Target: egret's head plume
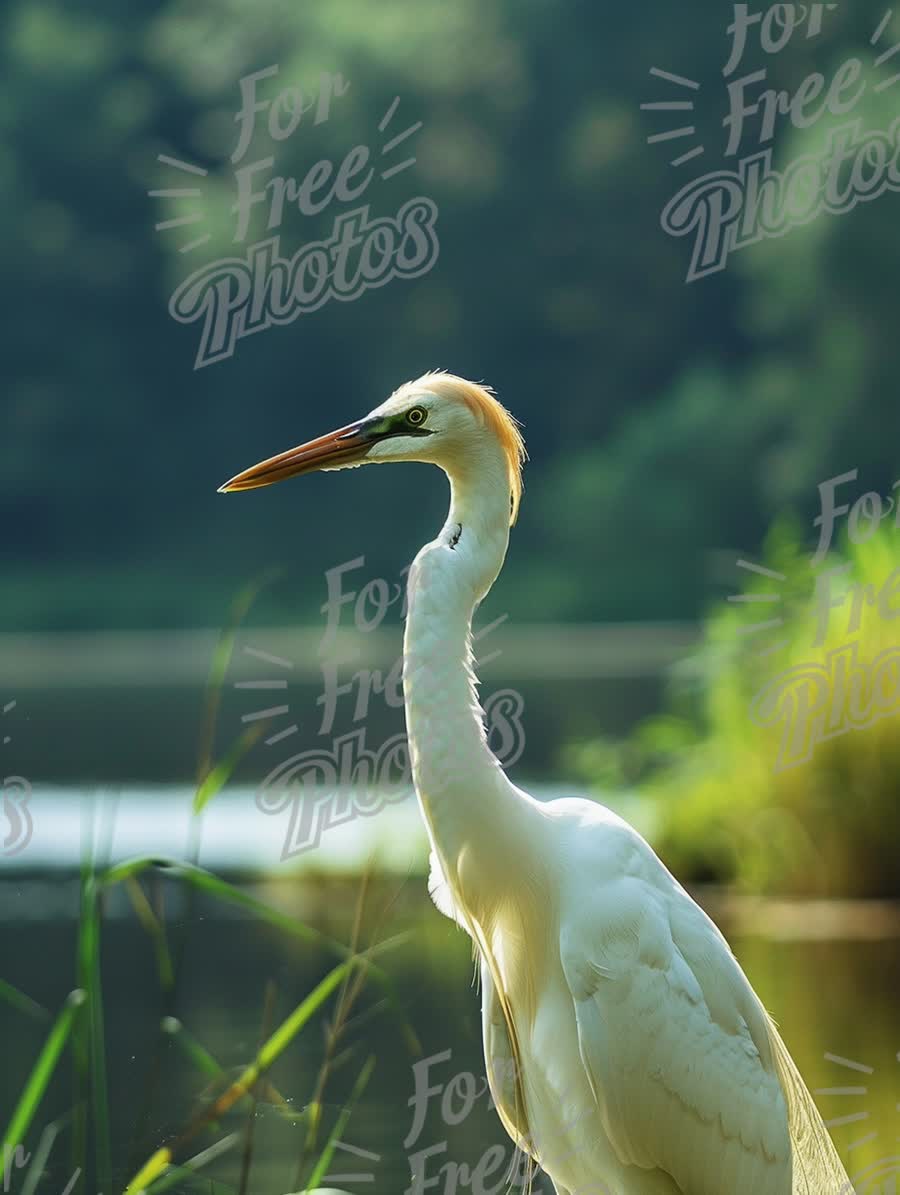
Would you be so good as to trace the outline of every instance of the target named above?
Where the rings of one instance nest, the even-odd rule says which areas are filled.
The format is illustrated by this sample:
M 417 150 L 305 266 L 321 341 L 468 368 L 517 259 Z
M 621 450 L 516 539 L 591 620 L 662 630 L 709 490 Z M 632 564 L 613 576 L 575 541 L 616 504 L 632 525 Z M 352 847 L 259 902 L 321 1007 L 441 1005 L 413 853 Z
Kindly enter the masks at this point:
M 515 523 L 522 492 L 522 468 L 527 455 L 518 423 L 496 398 L 490 388 L 442 371 L 433 371 L 403 385 L 362 420 L 255 465 L 220 487 L 224 492 L 262 487 L 302 472 L 336 470 L 365 464 L 407 460 L 432 462 L 451 472 L 458 467 L 497 467 L 498 449 L 506 475 L 510 496 L 510 522 Z
M 443 371 L 431 371 L 399 387 L 372 415 L 401 416 L 411 410 L 424 412 L 425 417 L 420 425 L 422 434 L 429 433 L 432 439 L 409 444 L 386 442 L 372 453 L 372 460 L 418 459 L 445 465 L 451 462 L 454 456 L 458 459 L 476 456 L 488 438 L 499 446 L 505 463 L 511 499 L 511 523 L 515 523 L 522 492 L 522 470 L 526 455 L 524 441 L 517 421 L 496 398 L 491 388 Z

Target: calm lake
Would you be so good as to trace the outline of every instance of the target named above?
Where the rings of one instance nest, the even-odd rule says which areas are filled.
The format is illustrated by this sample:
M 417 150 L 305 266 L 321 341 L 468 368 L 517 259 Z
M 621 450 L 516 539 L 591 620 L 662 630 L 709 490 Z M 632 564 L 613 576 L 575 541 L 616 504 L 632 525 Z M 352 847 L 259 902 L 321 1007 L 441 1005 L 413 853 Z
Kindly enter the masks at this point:
M 409 1192 L 502 1192 L 511 1148 L 485 1091 L 478 1002 L 468 939 L 430 906 L 425 883 L 426 849 L 413 803 L 402 802 L 329 831 L 315 851 L 281 862 L 284 819 L 260 813 L 249 789 L 218 798 L 204 815 L 198 860 L 246 893 L 344 943 L 351 940 L 356 910 L 363 892 L 360 941 L 366 945 L 408 934 L 378 957 L 389 986 L 370 978 L 350 1011 L 345 1030 L 331 1051 L 320 1138 L 329 1134 L 369 1058 L 372 1074 L 339 1137 L 324 1186 L 394 1195 Z M 170 876 L 146 872 L 140 878 L 148 904 L 139 920 L 139 892 L 118 884 L 105 900 L 101 951 L 113 1183 L 116 1192 L 159 1145 L 184 1131 L 199 1108 L 220 1092 L 333 964 L 335 956 L 280 927 Z M 854 1177 L 868 1171 L 870 1194 L 891 1192 L 900 1172 L 897 995 L 900 984 L 900 940 L 862 915 L 855 931 L 822 929 L 821 916 L 773 922 L 762 907 L 728 935 L 753 984 L 777 1021 Z M 34 837 L 26 852 L 0 864 L 0 945 L 3 978 L 53 1014 L 76 985 L 79 850 L 92 801 L 61 789 L 38 789 L 33 799 Z M 297 1175 L 324 1057 L 329 1053 L 319 1014 L 280 1056 L 254 1110 L 241 1105 L 185 1143 L 178 1156 L 187 1158 L 236 1132 L 235 1143 L 196 1178 L 176 1181 L 170 1191 L 237 1192 L 252 1118 L 249 1192 L 280 1195 L 304 1189 Z M 185 858 L 190 847 L 190 791 L 141 789 L 106 798 L 93 813 L 99 853 L 114 860 L 140 853 Z M 44 1125 L 60 1126 L 39 1193 L 60 1195 L 73 1173 L 72 1138 L 78 1088 L 66 1053 L 39 1111 L 26 1145 L 34 1151 Z M 5 1123 L 49 1030 L 38 1013 L 4 1006 L 0 1078 L 0 1121 Z M 158 945 L 148 932 L 147 908 L 164 924 L 175 982 L 165 989 Z M 98 1194 L 96 1174 L 72 1190 Z M 206 1051 L 207 1070 L 188 1049 L 192 1040 Z M 374 854 L 378 870 L 366 884 L 361 873 Z M 12 1174 L 9 1190 L 21 1192 L 23 1172 Z M 227 1078 L 207 1074 L 210 1055 Z

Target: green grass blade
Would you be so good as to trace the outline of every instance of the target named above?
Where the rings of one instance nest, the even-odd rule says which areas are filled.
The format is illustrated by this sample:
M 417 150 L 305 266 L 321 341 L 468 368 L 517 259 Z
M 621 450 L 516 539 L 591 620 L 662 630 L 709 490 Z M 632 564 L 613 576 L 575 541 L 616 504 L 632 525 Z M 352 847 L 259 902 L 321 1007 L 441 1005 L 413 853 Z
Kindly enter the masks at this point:
M 214 1079 L 219 1079 L 225 1076 L 225 1070 L 206 1048 L 187 1030 L 179 1019 L 168 1015 L 162 1022 L 162 1029 L 165 1034 L 172 1038 L 187 1058 L 205 1075 Z
M 267 730 L 269 722 L 262 722 L 243 731 L 234 742 L 222 759 L 206 773 L 195 794 L 193 801 L 193 813 L 200 814 L 211 799 L 218 794 L 229 781 L 239 763 L 258 741 Z
M 194 1120 L 187 1130 L 172 1144 L 159 1148 L 131 1180 L 126 1188 L 125 1195 L 137 1195 L 169 1172 L 175 1154 L 205 1126 L 223 1116 L 249 1092 L 337 987 L 351 971 L 357 960 L 349 960 L 335 967 L 298 1006 L 261 1047 L 252 1063 L 246 1067 L 234 1083 Z
M 130 878 L 139 876 L 145 871 L 158 866 L 167 867 L 172 861 L 155 857 L 136 857 L 109 868 L 98 876 L 98 884 L 104 888 L 113 886 Z
M 202 1167 L 215 1160 L 234 1146 L 239 1140 L 240 1134 L 232 1133 L 179 1165 L 172 1165 L 166 1173 L 148 1188 L 147 1195 L 160 1195 L 181 1180 L 193 1178 Z M 221 1184 L 223 1190 L 233 1190 L 234 1188 Z
M 244 909 L 261 919 L 308 942 L 328 947 L 345 957 L 351 953 L 347 948 L 290 915 L 277 910 L 208 871 L 193 865 L 175 865 L 166 869 L 169 873 L 181 878 L 199 890 L 225 902 Z
M 109 887 L 136 876 L 151 868 L 156 868 L 168 876 L 182 880 L 216 898 L 246 910 L 263 920 L 295 936 L 330 950 L 345 959 L 356 957 L 351 949 L 292 916 L 270 906 L 197 865 L 175 859 L 155 857 L 144 857 L 125 861 L 107 870 L 98 880 L 100 886 Z M 400 944 L 410 936 L 403 933 L 375 947 L 366 953 L 373 955 Z M 372 966 L 373 975 L 379 969 Z
M 6 1157 L 18 1144 L 22 1144 L 54 1072 L 61 1053 L 69 1037 L 78 1008 L 85 1003 L 87 996 L 83 990 L 77 988 L 69 996 L 54 1023 L 23 1090 L 4 1135 L 2 1147 Z
M 139 922 L 147 933 L 153 944 L 160 984 L 163 992 L 170 993 L 174 985 L 174 971 L 164 924 L 159 919 L 153 910 L 147 897 L 136 876 L 132 875 L 125 879 L 124 884 Z
M 335 967 L 298 1006 L 264 1044 L 258 1054 L 254 1066 L 260 1073 L 269 1068 L 350 971 L 352 964 L 348 962 Z
M 35 1001 L 7 982 L 0 978 L 0 999 L 22 1012 L 37 1019 L 49 1019 L 49 1012 Z
M 337 1142 L 342 1136 L 354 1108 L 366 1087 L 375 1064 L 375 1058 L 370 1056 L 363 1067 L 351 1092 L 349 1099 L 342 1109 L 336 1121 L 306 1185 L 306 1190 L 319 1188 L 330 1166 Z
M 238 629 L 261 591 L 282 573 L 281 568 L 274 568 L 264 572 L 241 589 L 232 604 L 227 622 L 221 633 L 213 654 L 207 679 L 205 709 L 198 756 L 197 781 L 201 787 L 212 770 L 212 759 L 218 714 L 227 671 L 231 660 Z
M 91 1097 L 90 1024 L 89 1009 L 78 1019 L 74 1025 L 72 1044 L 74 1088 L 73 1129 L 71 1144 L 72 1154 L 72 1169 L 86 1175 L 88 1167 L 89 1115 Z M 78 930 L 76 945 L 76 982 L 88 1001 L 91 920 L 84 917 L 84 905 L 88 882 L 93 870 L 93 803 L 87 800 L 81 807 L 81 863 L 79 900 L 80 904 Z
M 90 860 L 86 859 L 82 869 L 81 913 L 79 928 L 78 959 L 79 984 L 87 994 L 86 1026 L 92 1134 L 94 1140 L 97 1185 L 100 1190 L 112 1191 L 111 1145 L 100 956 L 101 923 L 100 914 L 100 889 Z
M 124 862 L 108 870 L 100 879 L 102 886 L 107 887 L 138 875 L 148 868 L 155 867 L 166 875 L 182 880 L 216 898 L 245 909 L 265 921 L 295 936 L 329 949 L 342 957 L 347 957 L 352 953 L 348 948 L 293 917 L 269 906 L 196 865 L 173 859 L 144 858 Z
M 34 1195 L 38 1185 L 45 1172 L 51 1151 L 60 1130 L 60 1121 L 52 1122 L 44 1128 L 37 1147 L 33 1153 L 31 1162 L 21 1189 L 21 1195 Z
M 162 1019 L 161 1030 L 174 1041 L 188 1060 L 192 1062 L 199 1071 L 210 1079 L 220 1080 L 226 1077 L 225 1069 L 197 1038 L 192 1035 L 178 1018 L 168 1016 Z M 273 1105 L 279 1115 L 293 1122 L 304 1119 L 304 1113 L 295 1111 L 279 1091 L 270 1083 L 266 1082 L 262 1093 L 265 1099 Z
M 272 907 L 198 866 L 178 860 L 155 857 L 140 857 L 125 861 L 107 870 L 97 881 L 103 887 L 109 887 L 134 877 L 151 868 L 159 869 L 165 874 L 184 881 L 215 898 L 242 908 L 264 921 L 296 937 L 327 950 L 342 959 L 362 958 L 372 979 L 383 991 L 393 1016 L 405 1037 L 411 1054 L 421 1054 L 421 1048 L 402 1012 L 402 1004 L 391 981 L 384 971 L 372 961 L 374 957 L 403 943 L 410 935 L 400 934 L 371 948 L 362 955 L 355 955 L 351 948 L 340 943 L 291 916 Z

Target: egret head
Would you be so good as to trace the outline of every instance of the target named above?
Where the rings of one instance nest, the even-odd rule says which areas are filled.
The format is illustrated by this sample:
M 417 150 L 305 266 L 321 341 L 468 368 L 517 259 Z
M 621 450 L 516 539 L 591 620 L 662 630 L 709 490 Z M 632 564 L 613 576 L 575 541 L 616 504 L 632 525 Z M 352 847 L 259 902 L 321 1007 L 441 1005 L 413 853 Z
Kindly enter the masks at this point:
M 511 522 L 515 521 L 522 489 L 521 473 L 526 451 L 518 424 L 487 388 L 444 372 L 432 372 L 403 385 L 361 420 L 266 460 L 235 476 L 220 488 L 220 492 L 233 492 L 266 486 L 302 473 L 342 469 L 368 464 L 419 460 L 437 465 L 451 475 L 463 469 L 501 467 L 506 471 L 511 499 Z

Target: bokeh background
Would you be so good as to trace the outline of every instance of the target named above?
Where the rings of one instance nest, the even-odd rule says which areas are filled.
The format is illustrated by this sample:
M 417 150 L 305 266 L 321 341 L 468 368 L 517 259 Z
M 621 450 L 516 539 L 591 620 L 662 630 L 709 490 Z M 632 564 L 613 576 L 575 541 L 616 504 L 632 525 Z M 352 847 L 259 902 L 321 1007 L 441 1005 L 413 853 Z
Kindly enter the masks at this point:
M 439 1191 L 468 1190 L 485 1151 L 509 1144 L 484 1096 L 453 1117 L 433 1099 L 420 1135 L 410 1143 L 416 1062 L 451 1051 L 433 1075 L 484 1074 L 467 943 L 427 902 L 425 840 L 400 770 L 333 765 L 348 807 L 374 788 L 377 808 L 283 858 L 290 810 L 261 811 L 256 795 L 271 771 L 304 750 L 333 759 L 348 735 L 379 758 L 404 728 L 392 672 L 400 651 L 403 570 L 445 517 L 446 481 L 426 467 L 349 471 L 226 499 L 215 488 L 242 467 L 368 412 L 404 380 L 438 366 L 491 384 L 523 424 L 529 452 L 524 503 L 503 574 L 478 617 L 484 698 L 506 695 L 493 740 L 517 781 L 542 796 L 588 792 L 629 816 L 725 929 L 807 1078 L 851 1171 L 890 1175 L 897 1134 L 900 788 L 894 619 L 889 588 L 898 557 L 891 488 L 900 476 L 896 270 L 900 248 L 895 191 L 740 248 L 719 271 L 688 282 L 693 238 L 668 235 L 660 213 L 687 182 L 769 149 L 777 170 L 824 151 L 838 126 L 888 131 L 898 114 L 897 23 L 878 2 L 776 9 L 767 53 L 753 24 L 740 68 L 726 79 L 732 7 L 390 0 L 73 3 L 9 0 L 2 21 L 3 434 L 0 448 L 0 774 L 32 785 L 27 817 L 7 781 L 8 836 L 0 853 L 1 1125 L 14 1125 L 34 1155 L 26 1190 L 113 1190 L 227 1084 L 331 965 L 303 927 L 345 943 L 390 942 L 379 979 L 322 1006 L 272 1070 L 273 1085 L 177 1147 L 182 1160 L 227 1137 L 228 1149 L 169 1188 L 282 1194 L 304 1188 L 331 1133 L 374 1156 L 336 1152 L 330 1174 L 372 1170 L 378 1192 L 415 1190 L 413 1154 L 427 1147 Z M 432 268 L 239 340 L 231 357 L 195 369 L 201 325 L 175 322 L 168 301 L 189 274 L 278 232 L 283 256 L 331 235 L 336 218 L 363 204 L 380 219 L 418 196 L 436 205 L 439 252 Z M 243 163 L 274 157 L 273 172 L 296 179 L 364 144 L 377 162 L 389 139 L 420 123 L 383 161 L 410 166 L 311 216 L 289 207 L 274 230 L 257 204 L 244 242 L 235 242 L 235 152 L 242 79 L 276 64 L 259 97 L 298 87 L 308 105 L 339 75 L 326 120 L 311 106 L 287 139 L 273 140 L 262 112 Z M 756 71 L 791 96 L 817 71 L 825 89 L 857 57 L 861 92 L 851 112 L 793 121 L 782 112 L 766 140 L 752 114 L 738 154 L 725 157 L 728 82 Z M 784 724 L 760 725 L 756 700 L 793 667 L 807 678 L 788 689 L 796 729 L 806 700 L 841 733 L 779 768 Z M 828 560 L 813 565 L 822 482 L 853 471 L 837 501 L 878 494 L 860 514 L 854 543 L 840 517 Z M 54 1016 L 72 989 L 88 992 L 30 1113 L 21 1102 Z M 170 867 L 109 874 L 107 867 L 135 855 L 203 865 L 228 891 Z M 817 637 L 816 579 L 845 563 L 826 635 Z M 341 593 L 369 594 L 329 628 L 329 580 L 344 565 Z M 835 687 L 834 653 L 857 653 L 854 696 Z M 866 667 L 887 659 L 877 700 Z M 486 1166 L 482 1189 L 504 1189 Z

